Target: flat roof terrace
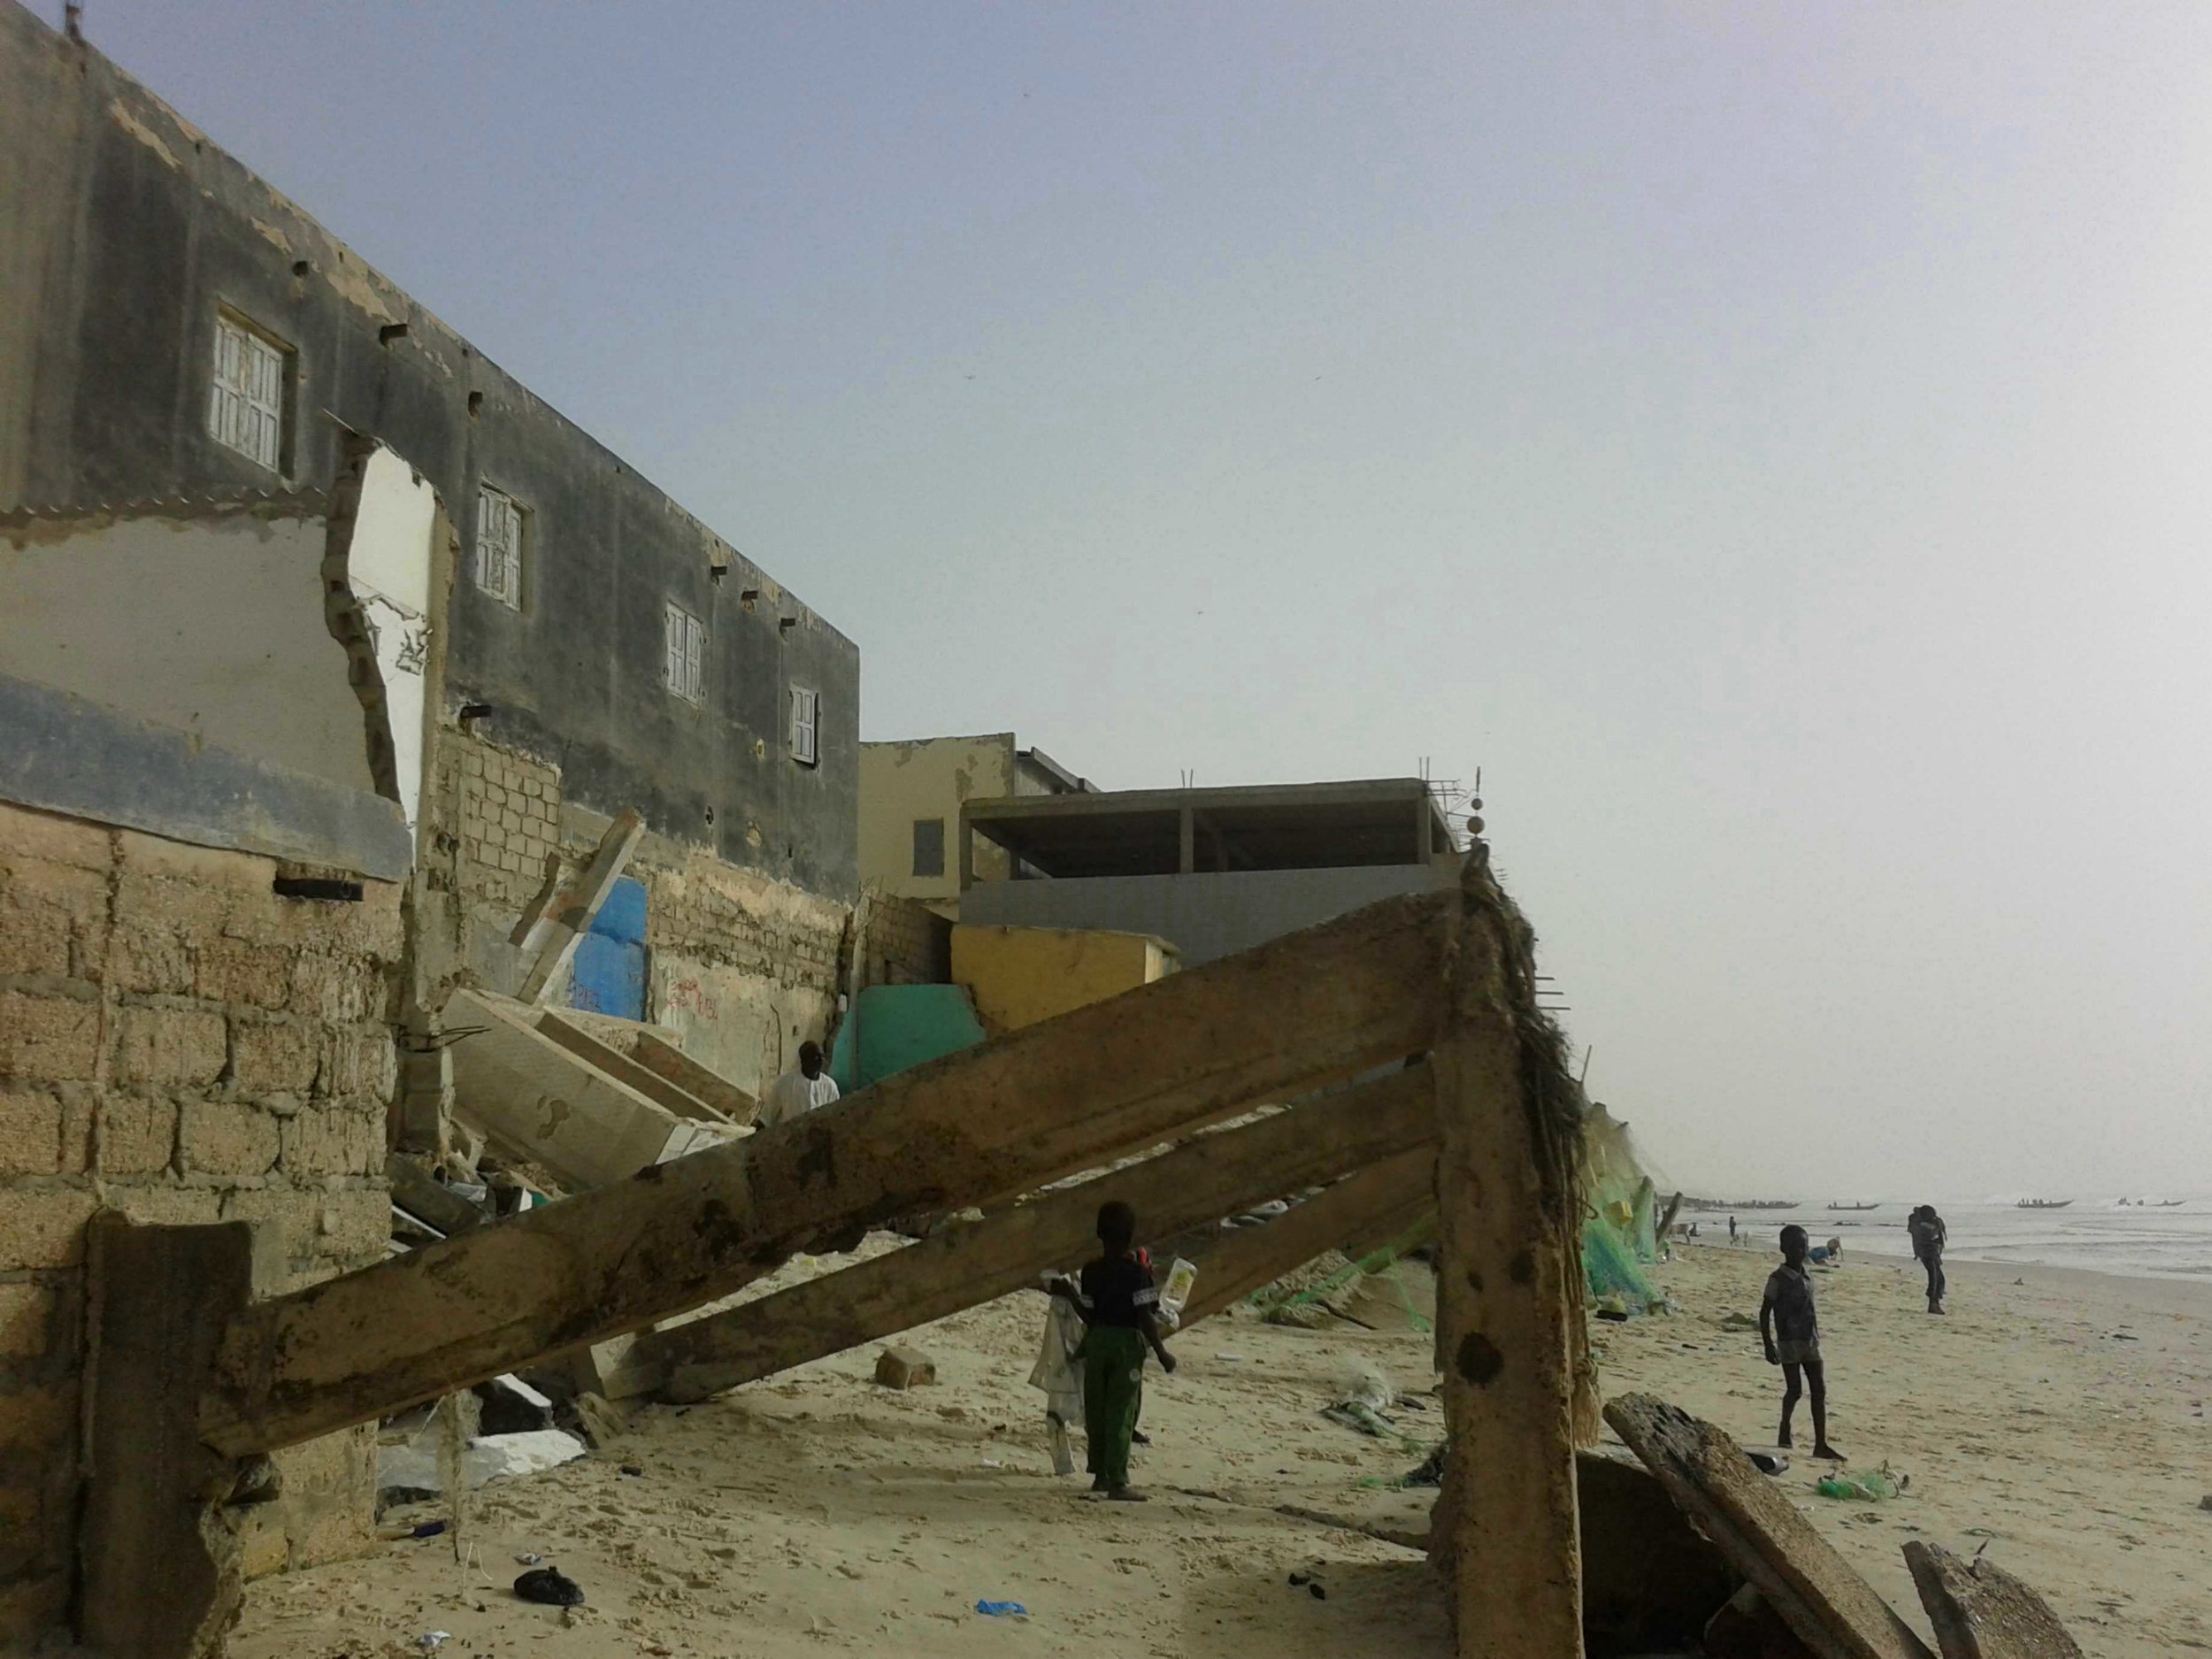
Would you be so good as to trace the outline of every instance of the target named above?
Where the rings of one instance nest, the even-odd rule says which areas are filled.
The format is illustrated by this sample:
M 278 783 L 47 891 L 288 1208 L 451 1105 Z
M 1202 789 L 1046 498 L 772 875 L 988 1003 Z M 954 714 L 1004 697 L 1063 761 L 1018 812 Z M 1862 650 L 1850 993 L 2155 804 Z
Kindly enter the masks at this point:
M 1424 780 L 1407 778 L 1303 784 L 1098 793 L 976 800 L 962 806 L 963 826 L 1012 854 L 1018 876 L 1073 878 L 1424 864 L 1456 857 L 1456 848 L 1441 810 Z M 960 835 L 962 888 L 973 884 L 972 837 Z

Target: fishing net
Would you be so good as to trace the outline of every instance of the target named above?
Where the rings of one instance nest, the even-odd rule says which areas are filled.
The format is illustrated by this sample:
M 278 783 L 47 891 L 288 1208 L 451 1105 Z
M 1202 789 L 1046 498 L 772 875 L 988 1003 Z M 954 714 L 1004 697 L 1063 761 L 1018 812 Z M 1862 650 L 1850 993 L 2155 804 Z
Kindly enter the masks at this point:
M 1657 1259 L 1655 1187 L 1642 1166 L 1626 1125 L 1612 1117 L 1602 1104 L 1592 1103 L 1583 1118 L 1585 1217 L 1580 1245 L 1586 1281 L 1594 1305 L 1617 1305 L 1624 1311 L 1642 1311 L 1658 1294 L 1642 1268 Z

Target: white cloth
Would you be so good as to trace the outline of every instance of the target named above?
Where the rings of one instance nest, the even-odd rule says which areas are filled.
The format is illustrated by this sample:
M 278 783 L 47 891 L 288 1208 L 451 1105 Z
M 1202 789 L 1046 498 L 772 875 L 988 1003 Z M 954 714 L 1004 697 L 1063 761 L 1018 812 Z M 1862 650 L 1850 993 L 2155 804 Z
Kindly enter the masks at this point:
M 1074 1357 L 1084 1336 L 1084 1326 L 1075 1307 L 1061 1297 L 1051 1295 L 1040 1357 L 1030 1377 L 1030 1385 L 1046 1393 L 1048 1429 L 1051 1442 L 1056 1474 L 1072 1473 L 1074 1465 L 1067 1435 L 1069 1426 L 1084 1423 L 1083 1372 Z
M 810 1079 L 796 1069 L 781 1075 L 771 1087 L 757 1121 L 759 1127 L 768 1127 L 791 1120 L 840 1099 L 840 1088 L 826 1071 Z

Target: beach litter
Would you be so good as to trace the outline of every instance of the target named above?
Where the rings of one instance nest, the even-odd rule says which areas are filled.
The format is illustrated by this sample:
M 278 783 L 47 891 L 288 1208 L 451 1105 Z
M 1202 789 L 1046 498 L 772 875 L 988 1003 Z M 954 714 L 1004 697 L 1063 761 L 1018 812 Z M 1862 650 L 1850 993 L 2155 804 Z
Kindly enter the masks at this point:
M 1028 1610 L 1023 1603 L 1012 1601 L 979 1600 L 976 1604 L 976 1611 L 983 1616 L 999 1617 L 1028 1617 Z
M 415 1646 L 426 1652 L 434 1651 L 450 1638 L 450 1632 L 440 1629 L 423 1633 L 416 1639 Z
M 551 1567 L 540 1567 L 518 1576 L 513 1585 L 514 1593 L 523 1600 L 540 1604 L 566 1608 L 583 1605 L 586 1599 L 581 1587 L 572 1579 Z
M 1816 1490 L 1824 1497 L 1851 1501 L 1882 1501 L 1895 1497 L 1909 1486 L 1909 1476 L 1897 1477 L 1886 1463 L 1880 1470 L 1855 1476 L 1842 1472 L 1824 1477 L 1816 1483 Z

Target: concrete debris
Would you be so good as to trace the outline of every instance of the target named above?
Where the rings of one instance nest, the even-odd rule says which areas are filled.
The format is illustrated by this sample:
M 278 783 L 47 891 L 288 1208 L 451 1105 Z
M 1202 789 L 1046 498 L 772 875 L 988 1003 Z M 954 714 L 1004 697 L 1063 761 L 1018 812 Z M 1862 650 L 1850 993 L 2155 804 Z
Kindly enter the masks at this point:
M 540 1430 L 514 1433 L 476 1436 L 469 1444 L 465 1462 L 466 1479 L 472 1489 L 496 1479 L 515 1479 L 543 1471 L 586 1455 L 588 1448 L 582 1440 L 560 1430 Z M 379 1494 L 391 1501 L 409 1502 L 443 1494 L 436 1446 L 403 1442 L 380 1447 L 378 1461 Z
M 574 1410 L 583 1436 L 595 1449 L 601 1449 L 629 1432 L 628 1414 L 597 1394 L 587 1391 L 578 1394 L 573 1402 Z
M 486 1435 L 503 1435 L 550 1429 L 555 1427 L 553 1401 L 545 1394 L 510 1372 L 477 1386 L 473 1391 L 480 1402 L 480 1426 Z
M 938 1379 L 933 1361 L 919 1350 L 905 1346 L 895 1346 L 881 1351 L 875 1368 L 874 1379 L 879 1385 L 900 1390 L 934 1384 Z
M 1970 1563 L 1932 1543 L 1916 1539 L 1903 1545 L 1903 1554 L 1938 1638 L 1944 1659 L 2082 1659 L 2082 1651 L 2038 1593 L 1993 1563 L 1978 1557 Z

